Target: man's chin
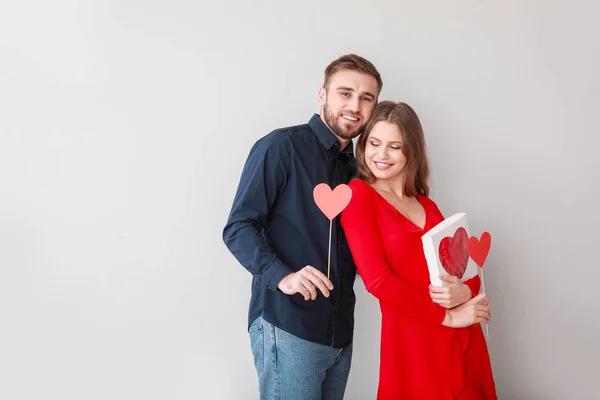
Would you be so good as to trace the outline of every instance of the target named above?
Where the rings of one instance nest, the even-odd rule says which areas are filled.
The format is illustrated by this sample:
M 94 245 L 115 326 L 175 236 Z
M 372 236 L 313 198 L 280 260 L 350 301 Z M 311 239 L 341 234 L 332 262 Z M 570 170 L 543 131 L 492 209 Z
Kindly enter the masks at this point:
M 329 126 L 336 135 L 341 138 L 345 140 L 351 140 L 357 137 L 361 133 L 364 128 L 364 126 L 359 127 L 353 126 L 346 124 L 340 125 L 342 124 L 331 124 Z
M 354 129 L 353 130 L 345 131 L 343 131 L 341 135 L 338 135 L 341 137 L 347 140 L 351 140 L 357 137 L 361 133 L 362 129 L 358 130 Z

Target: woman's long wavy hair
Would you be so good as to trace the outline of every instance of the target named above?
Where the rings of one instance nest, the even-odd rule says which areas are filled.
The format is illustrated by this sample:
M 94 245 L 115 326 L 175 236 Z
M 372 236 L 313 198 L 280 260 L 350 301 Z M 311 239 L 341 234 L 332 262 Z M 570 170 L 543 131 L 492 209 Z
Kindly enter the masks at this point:
M 372 184 L 376 179 L 366 164 L 365 155 L 365 148 L 371 131 L 378 122 L 384 121 L 398 125 L 402 139 L 401 148 L 407 161 L 403 171 L 404 175 L 403 195 L 412 197 L 417 194 L 429 196 L 429 165 L 426 152 L 426 147 L 424 135 L 420 121 L 414 110 L 406 103 L 395 103 L 391 101 L 382 101 L 376 106 L 364 131 L 357 142 L 356 153 L 358 172 L 358 178 Z

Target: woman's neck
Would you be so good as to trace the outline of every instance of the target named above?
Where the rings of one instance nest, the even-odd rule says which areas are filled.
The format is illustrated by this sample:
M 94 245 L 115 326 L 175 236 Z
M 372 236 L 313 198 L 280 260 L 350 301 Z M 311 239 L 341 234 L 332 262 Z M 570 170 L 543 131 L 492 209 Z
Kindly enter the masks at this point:
M 377 179 L 373 182 L 372 186 L 376 189 L 381 191 L 388 192 L 392 194 L 396 197 L 402 200 L 406 198 L 403 191 L 404 185 L 404 180 L 402 176 L 395 179 Z

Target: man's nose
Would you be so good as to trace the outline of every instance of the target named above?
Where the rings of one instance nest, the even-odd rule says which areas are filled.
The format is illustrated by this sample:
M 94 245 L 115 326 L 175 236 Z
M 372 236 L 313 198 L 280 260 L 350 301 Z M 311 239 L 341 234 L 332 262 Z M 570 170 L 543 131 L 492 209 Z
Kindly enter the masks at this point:
M 348 107 L 349 105 L 350 110 L 356 113 L 358 113 L 360 110 L 361 105 L 360 98 L 359 96 L 354 96 L 349 102 Z

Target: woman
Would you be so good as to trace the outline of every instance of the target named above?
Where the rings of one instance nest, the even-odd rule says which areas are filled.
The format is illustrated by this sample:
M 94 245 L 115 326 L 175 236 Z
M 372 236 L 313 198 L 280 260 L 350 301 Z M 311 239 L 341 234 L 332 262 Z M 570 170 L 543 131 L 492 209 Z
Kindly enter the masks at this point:
M 384 101 L 378 105 L 357 144 L 358 178 L 350 182 L 353 194 L 350 203 L 343 212 L 341 222 L 359 272 L 368 291 L 379 299 L 382 313 L 380 368 L 378 400 L 410 399 L 427 400 L 457 399 L 464 400 L 497 399 L 487 347 L 480 324 L 488 322 L 491 318 L 485 293 L 479 294 L 480 282 L 478 275 L 462 284 L 456 277 L 444 277 L 449 285 L 437 288 L 430 285 L 429 274 L 422 247 L 421 236 L 444 219 L 436 204 L 428 198 L 428 163 L 425 150 L 425 142 L 420 122 L 412 108 L 406 104 Z

